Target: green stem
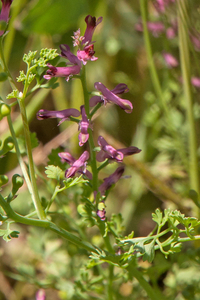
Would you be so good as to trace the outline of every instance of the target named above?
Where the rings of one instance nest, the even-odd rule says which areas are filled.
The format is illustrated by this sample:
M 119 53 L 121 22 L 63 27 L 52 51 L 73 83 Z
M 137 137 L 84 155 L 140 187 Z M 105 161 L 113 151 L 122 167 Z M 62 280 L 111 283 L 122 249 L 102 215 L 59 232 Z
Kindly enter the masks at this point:
M 47 95 L 50 93 L 50 89 L 41 89 L 32 97 L 30 102 L 27 105 L 26 109 L 28 121 L 30 122 L 30 120 L 34 117 L 35 117 L 36 112 L 38 111 Z M 23 128 L 23 125 L 20 114 L 13 122 L 13 126 L 15 131 L 16 137 L 21 132 Z M 3 140 L 10 135 L 8 131 L 6 132 L 4 132 L 1 137 L 2 139 Z M 11 105 L 12 106 L 13 102 Z
M 19 105 L 23 123 L 24 129 L 25 140 L 26 142 L 27 153 L 29 164 L 30 175 L 32 186 L 33 193 L 34 197 L 32 198 L 34 203 L 34 205 L 37 211 L 39 218 L 43 220 L 45 219 L 45 214 L 42 208 L 42 207 L 39 196 L 38 189 L 36 181 L 34 166 L 34 164 L 32 154 L 31 140 L 30 135 L 28 121 L 26 113 L 25 105 L 24 103 L 25 95 L 23 95 L 23 97 L 19 99 L 18 100 Z
M 96 153 L 94 150 L 95 147 L 92 132 L 93 131 L 89 128 L 88 130 L 89 134 L 89 139 L 88 139 L 90 150 L 90 159 L 92 171 L 93 179 L 92 178 L 93 187 L 93 191 L 97 191 L 98 189 L 98 173 L 96 159 Z M 89 108 L 89 94 L 87 88 L 86 79 L 86 75 L 85 66 L 83 66 L 82 71 L 82 73 L 80 77 L 82 84 L 83 92 L 84 96 L 84 100 L 85 110 L 88 118 L 91 122 L 91 118 Z
M 187 116 L 189 128 L 188 132 L 189 148 L 189 163 L 190 167 L 189 169 L 190 181 L 190 185 L 191 189 L 194 189 L 197 193 L 200 197 L 199 180 L 198 166 L 197 147 L 197 143 L 195 125 L 193 110 L 193 102 L 191 88 L 190 60 L 189 46 L 188 29 L 188 17 L 187 13 L 188 7 L 188 0 L 177 0 L 178 16 L 178 34 L 179 38 L 180 60 L 182 72 L 183 88 L 187 109 Z
M 108 292 L 108 300 L 113 300 L 113 281 L 114 273 L 113 275 L 114 267 L 113 265 L 109 265 L 109 273 L 108 286 L 108 290 L 107 288 Z
M 43 228 L 47 228 L 61 236 L 74 244 L 78 247 L 86 249 L 88 251 L 98 253 L 97 249 L 91 244 L 87 242 L 82 240 L 78 237 L 65 230 L 61 228 L 60 228 L 50 221 L 44 220 L 31 219 L 27 218 L 15 213 L 12 209 L 9 203 L 8 204 L 0 194 L 0 204 L 1 206 L 4 210 L 9 218 L 10 218 L 17 223 L 25 224 L 27 225 L 41 227 Z
M 3 37 L 0 37 L 0 58 L 2 67 L 4 72 L 6 72 L 8 76 L 10 85 L 11 85 L 11 88 L 14 89 L 12 90 L 17 89 L 16 85 L 12 77 L 8 68 L 4 57 L 3 48 Z
M 29 191 L 32 196 L 33 197 L 34 197 L 32 189 L 32 187 L 29 176 L 27 172 L 26 166 L 22 158 L 18 144 L 15 133 L 12 122 L 10 115 L 8 115 L 7 118 L 9 127 L 11 134 L 12 137 L 14 142 L 16 153 L 21 169 L 27 185 Z
M 143 275 L 137 268 L 132 265 L 129 265 L 128 268 L 127 268 L 130 274 L 137 279 L 142 288 L 145 290 L 149 298 L 149 299 L 154 300 L 161 300 L 160 295 L 157 295 L 157 294 L 151 286 L 145 279 Z

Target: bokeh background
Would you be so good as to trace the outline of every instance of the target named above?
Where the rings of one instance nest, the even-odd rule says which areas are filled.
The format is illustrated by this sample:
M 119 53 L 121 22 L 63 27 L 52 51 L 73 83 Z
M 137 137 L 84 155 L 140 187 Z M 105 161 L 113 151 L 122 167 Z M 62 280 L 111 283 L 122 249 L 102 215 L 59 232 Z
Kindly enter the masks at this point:
M 87 64 L 88 91 L 94 91 L 94 82 L 99 81 L 111 89 L 121 82 L 128 84 L 129 92 L 123 97 L 133 102 L 133 113 L 127 114 L 117 106 L 109 105 L 102 107 L 101 112 L 95 119 L 93 126 L 95 141 L 101 133 L 117 147 L 119 143 L 125 146 L 135 145 L 143 151 L 128 160 L 125 175 L 111 192 L 106 202 L 108 219 L 112 213 L 121 213 L 124 220 L 125 234 L 135 231 L 135 236 L 146 236 L 154 227 L 151 215 L 157 207 L 163 208 L 182 209 L 184 205 L 190 207 L 188 175 L 182 164 L 172 137 L 170 136 L 160 103 L 155 93 L 148 67 L 148 62 L 144 44 L 143 32 L 136 30 L 137 26 L 141 21 L 140 1 L 128 0 L 55 0 L 13 0 L 9 30 L 4 42 L 6 59 L 14 79 L 19 75 L 19 70 L 25 70 L 25 65 L 22 60 L 23 54 L 43 48 L 54 48 L 59 50 L 59 44 L 68 44 L 72 50 L 72 35 L 79 27 L 83 35 L 85 28 L 85 16 L 89 14 L 96 17 L 103 16 L 103 21 L 97 28 L 94 35 L 96 56 L 98 60 Z M 0 299 L 18 300 L 35 299 L 35 294 L 39 287 L 47 287 L 47 299 L 82 299 L 73 297 L 73 279 L 82 261 L 77 262 L 74 258 L 77 251 L 74 246 L 55 238 L 41 229 L 28 228 L 19 226 L 21 233 L 19 238 L 8 243 L 0 240 Z M 51 110 L 60 110 L 72 107 L 79 109 L 83 99 L 81 86 L 78 80 L 72 79 L 67 83 L 64 78 L 58 80 L 60 86 L 53 90 L 46 89 L 37 91 L 27 99 L 27 107 L 30 120 L 30 130 L 35 133 L 40 145 L 34 149 L 34 156 L 37 167 L 44 175 L 44 168 L 48 161 L 51 151 L 68 149 L 78 157 L 82 152 L 77 142 L 77 126 L 71 126 L 70 122 L 65 122 L 58 126 L 58 121 L 52 119 L 41 121 L 37 120 L 36 113 L 40 108 Z M 151 45 L 165 100 L 169 107 L 176 130 L 183 136 L 183 146 L 187 147 L 187 130 L 185 106 L 182 97 L 181 72 L 180 67 L 169 69 L 163 57 L 163 51 L 170 51 L 179 60 L 179 48 L 177 36 L 168 41 L 164 32 L 158 36 L 151 34 Z M 178 258 L 174 256 L 167 260 L 159 253 L 151 266 L 140 263 L 142 268 L 147 268 L 152 281 L 172 299 L 181 295 L 179 299 L 199 299 L 191 297 L 200 292 L 198 286 L 200 274 L 193 264 L 191 272 L 197 278 L 194 284 L 190 275 L 191 282 L 185 286 L 185 276 L 183 270 L 191 265 L 190 259 L 182 253 Z M 120 284 L 118 299 L 146 299 L 136 282 Z M 172 6 L 167 14 L 160 16 L 154 6 L 153 1 L 149 1 L 149 19 L 153 21 L 162 21 L 167 28 L 176 18 L 176 7 Z M 0 160 L 0 173 L 10 176 L 19 171 L 15 154 L 11 153 Z M 30 208 L 27 190 L 22 188 L 14 209 L 25 215 Z M 190 1 L 193 28 L 198 31 L 200 27 L 199 14 L 200 9 L 198 1 Z M 195 77 L 199 75 L 199 52 L 193 49 L 191 52 L 192 72 Z M 198 88 L 193 87 L 195 102 L 195 114 L 198 134 L 200 111 L 200 96 Z M 17 106 L 12 111 L 13 120 L 18 136 L 23 133 Z M 11 90 L 7 82 L 0 83 L 1 96 L 3 101 Z M 77 200 L 69 203 L 64 201 L 66 210 L 75 217 Z M 0 121 L 0 132 L 2 139 L 8 134 L 7 120 Z M 49 197 L 40 179 L 38 185 L 42 196 Z M 81 192 L 77 190 L 68 195 L 71 200 Z M 66 220 L 60 220 L 61 225 L 67 229 Z M 108 174 L 116 167 L 111 165 Z M 185 245 L 185 254 L 190 247 Z

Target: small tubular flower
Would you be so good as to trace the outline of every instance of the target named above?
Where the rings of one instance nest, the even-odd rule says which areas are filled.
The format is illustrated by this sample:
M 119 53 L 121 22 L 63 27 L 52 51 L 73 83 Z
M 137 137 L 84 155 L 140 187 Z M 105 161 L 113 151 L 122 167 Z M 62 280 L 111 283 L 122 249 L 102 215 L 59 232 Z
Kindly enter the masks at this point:
M 70 164 L 71 167 L 70 168 L 66 170 L 65 175 L 66 178 L 70 178 L 74 176 L 78 171 L 78 173 L 86 175 L 89 179 L 92 179 L 92 174 L 88 171 L 86 169 L 86 162 L 89 158 L 89 153 L 88 151 L 84 151 L 77 161 L 71 154 L 67 152 L 63 152 L 59 153 L 58 154 L 61 159 L 69 164 Z
M 74 75 L 76 75 L 80 73 L 80 66 L 76 65 L 65 67 L 58 67 L 52 66 L 52 65 L 48 63 L 47 66 L 50 68 L 46 71 L 46 75 L 42 76 L 46 79 L 49 80 L 54 77 L 65 77 L 67 82 L 68 80 L 69 82 L 70 77 Z
M 2 4 L 2 7 L 0 15 L 0 22 L 3 21 L 7 23 L 8 23 L 9 19 L 10 7 L 12 3 L 13 0 L 1 0 Z M 0 36 L 2 36 L 5 31 L 6 30 L 0 30 Z
M 81 69 L 81 62 L 78 58 L 78 57 L 73 54 L 70 50 L 70 48 L 68 45 L 62 44 L 61 46 L 60 44 L 61 52 L 61 56 L 62 56 L 68 59 L 70 61 L 66 64 L 70 66 L 62 67 L 55 67 L 48 63 L 47 65 L 49 68 L 46 73 L 46 75 L 42 76 L 46 79 L 49 80 L 53 77 L 66 77 L 66 81 L 70 81 L 69 80 L 71 76 L 79 74 Z
M 170 68 L 177 67 L 179 65 L 178 61 L 172 54 L 165 52 L 164 51 L 163 56 L 165 61 L 169 69 Z
M 90 100 L 90 106 L 92 107 L 96 105 L 98 103 L 104 102 L 105 106 L 107 102 L 111 102 L 121 107 L 127 113 L 131 113 L 133 108 L 132 104 L 129 100 L 123 99 L 117 96 L 117 94 L 120 94 L 128 91 L 127 85 L 123 84 L 120 84 L 118 85 L 112 90 L 107 89 L 101 82 L 96 82 L 94 85 L 95 88 L 103 94 L 100 96 L 93 96 Z
M 147 27 L 149 31 L 153 34 L 153 36 L 157 38 L 158 37 L 163 33 L 165 32 L 165 27 L 163 23 L 161 22 L 147 22 Z M 135 25 L 135 29 L 140 32 L 143 32 L 143 26 L 142 22 L 140 22 Z
M 45 300 L 46 298 L 45 290 L 43 289 L 39 289 L 36 294 L 36 300 Z
M 200 88 L 200 77 L 191 77 L 191 83 L 194 87 L 199 88 Z
M 106 190 L 110 189 L 113 184 L 114 184 L 120 179 L 124 172 L 124 168 L 125 167 L 121 166 L 117 168 L 115 172 L 108 177 L 106 178 L 104 178 L 104 182 L 99 186 L 99 193 L 100 191 L 101 195 L 104 195 L 106 191 Z
M 88 129 L 90 124 L 85 111 L 85 108 L 82 104 L 81 109 L 81 111 L 82 119 L 79 124 L 79 128 L 80 132 L 78 139 L 79 137 L 79 146 L 83 146 L 87 141 L 89 137 Z
M 80 61 L 82 61 L 83 65 L 87 65 L 86 64 L 88 60 L 95 61 L 99 58 L 94 56 L 95 52 L 94 49 L 94 45 L 92 44 L 90 45 L 86 46 L 85 45 L 84 50 L 78 50 L 77 52 L 77 56 Z
M 78 117 L 80 116 L 80 112 L 76 109 L 72 108 L 71 109 L 67 109 L 59 111 L 51 111 L 42 109 L 38 111 L 37 115 L 37 119 L 40 120 L 51 118 L 60 118 L 61 120 L 58 125 L 59 125 L 64 121 L 69 120 L 70 117 Z
M 167 7 L 168 6 L 176 1 L 174 0 L 156 0 L 154 3 L 154 4 L 156 8 L 160 13 L 164 13 Z
M 102 162 L 106 159 L 115 160 L 113 161 L 121 162 L 125 156 L 136 154 L 142 151 L 139 148 L 132 146 L 125 148 L 120 149 L 116 149 L 109 145 L 108 144 L 102 136 L 99 136 L 98 141 L 99 146 L 101 147 L 101 151 L 97 153 L 96 157 L 97 161 Z
M 89 15 L 87 17 L 86 15 L 85 21 L 87 25 L 87 26 L 82 43 L 83 45 L 87 45 L 91 43 L 93 34 L 95 29 L 97 26 L 98 25 L 102 22 L 103 18 L 101 17 L 99 17 L 96 21 L 96 17 L 91 17 L 93 16 Z
M 96 157 L 97 161 L 101 162 L 105 160 L 107 158 L 109 158 L 117 161 L 120 162 L 123 160 L 123 153 L 118 151 L 106 142 L 106 140 L 101 136 L 99 136 L 98 141 L 99 146 L 101 147 L 101 151 L 97 153 Z

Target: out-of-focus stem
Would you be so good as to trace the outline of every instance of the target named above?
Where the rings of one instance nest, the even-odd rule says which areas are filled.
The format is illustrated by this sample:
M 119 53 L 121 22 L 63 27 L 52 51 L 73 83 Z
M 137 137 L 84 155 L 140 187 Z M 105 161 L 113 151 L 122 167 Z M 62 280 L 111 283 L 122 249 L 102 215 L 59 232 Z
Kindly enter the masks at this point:
M 183 141 L 181 139 L 179 134 L 173 125 L 173 121 L 171 117 L 170 112 L 163 96 L 162 90 L 153 57 L 150 39 L 148 30 L 147 25 L 147 14 L 148 0 L 140 0 L 141 13 L 143 25 L 144 38 L 146 51 L 147 55 L 150 73 L 152 80 L 153 85 L 159 102 L 165 116 L 167 125 L 166 127 L 168 131 L 172 135 L 182 162 L 187 170 L 188 168 L 188 162 L 186 153 Z
M 30 135 L 28 121 L 27 117 L 26 112 L 24 101 L 24 97 L 22 95 L 22 98 L 18 99 L 19 104 L 24 128 L 25 141 L 26 141 L 27 154 L 29 163 L 29 167 L 30 175 L 32 186 L 33 193 L 34 197 L 32 198 L 34 203 L 34 205 L 37 211 L 39 218 L 43 220 L 45 219 L 45 214 L 43 210 L 39 196 L 38 189 L 36 181 L 34 166 L 34 164 L 32 154 L 31 140 Z
M 187 109 L 187 117 L 189 128 L 188 132 L 189 150 L 189 163 L 190 187 L 195 190 L 200 197 L 199 180 L 198 166 L 197 147 L 197 143 L 195 125 L 193 110 L 193 102 L 191 88 L 190 60 L 189 46 L 188 25 L 188 17 L 187 10 L 189 4 L 187 0 L 177 0 L 178 16 L 178 34 L 179 38 L 180 60 L 182 73 L 183 87 L 184 95 L 186 103 Z
M 17 156 L 21 169 L 27 185 L 29 191 L 33 198 L 34 196 L 33 192 L 32 187 L 29 176 L 27 172 L 25 164 L 21 156 L 18 144 L 15 133 L 12 123 L 12 121 L 10 115 L 8 115 L 7 118 L 11 135 L 13 139 Z

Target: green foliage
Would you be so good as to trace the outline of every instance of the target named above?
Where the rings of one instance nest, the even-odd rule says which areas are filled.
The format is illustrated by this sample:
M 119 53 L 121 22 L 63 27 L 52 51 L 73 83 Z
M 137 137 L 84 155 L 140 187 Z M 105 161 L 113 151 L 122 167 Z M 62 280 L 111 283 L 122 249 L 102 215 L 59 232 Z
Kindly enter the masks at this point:
M 65 180 L 63 180 L 63 182 L 65 186 L 66 189 L 76 185 L 79 184 L 84 183 L 88 183 L 88 180 L 86 180 L 82 178 L 84 176 L 80 175 L 79 177 L 72 178 L 68 178 Z
M 58 166 L 51 165 L 47 165 L 49 166 L 45 167 L 46 171 L 44 172 L 46 173 L 48 178 L 56 179 L 59 183 L 62 173 L 63 173 L 63 169 L 62 171 Z
M 4 237 L 3 238 L 3 240 L 5 240 L 7 242 L 11 241 L 12 238 L 18 238 L 19 232 L 17 231 L 13 231 L 8 228 L 9 229 L 0 229 L 0 236 Z
M 34 32 L 37 33 L 55 34 L 64 33 L 72 26 L 75 26 L 80 15 L 83 14 L 87 15 L 88 10 L 88 6 L 87 2 L 83 0 L 79 0 L 78 4 L 69 0 L 60 0 L 54 1 L 44 0 L 38 2 L 34 5 L 30 7 L 30 10 L 23 20 L 22 22 L 23 26 L 23 31 L 28 35 Z M 66 12 L 70 10 L 70 14 L 66 17 Z M 37 20 L 37 22 L 34 21 Z M 62 21 L 65 20 L 65 22 Z
M 130 238 L 129 236 L 125 239 L 120 239 L 120 245 L 129 243 L 132 244 L 137 256 L 142 255 L 144 261 L 152 262 L 154 258 L 155 254 L 155 250 L 159 249 L 165 256 L 167 256 L 172 253 L 180 252 L 182 246 L 181 242 L 187 241 L 195 239 L 194 234 L 195 227 L 199 227 L 200 223 L 197 218 L 191 217 L 185 217 L 185 215 L 176 210 L 172 211 L 169 209 L 165 209 L 163 214 L 160 209 L 156 209 L 155 213 L 152 214 L 153 221 L 157 223 L 157 234 L 154 234 L 154 231 L 147 236 L 148 237 Z M 162 230 L 162 227 L 166 225 L 168 223 L 168 228 Z M 177 225 L 184 225 L 184 229 L 180 229 Z M 181 237 L 184 233 L 188 238 Z
M 17 90 L 13 90 L 12 92 L 8 94 L 6 98 L 9 99 L 16 98 L 16 100 L 19 96 L 19 91 Z

